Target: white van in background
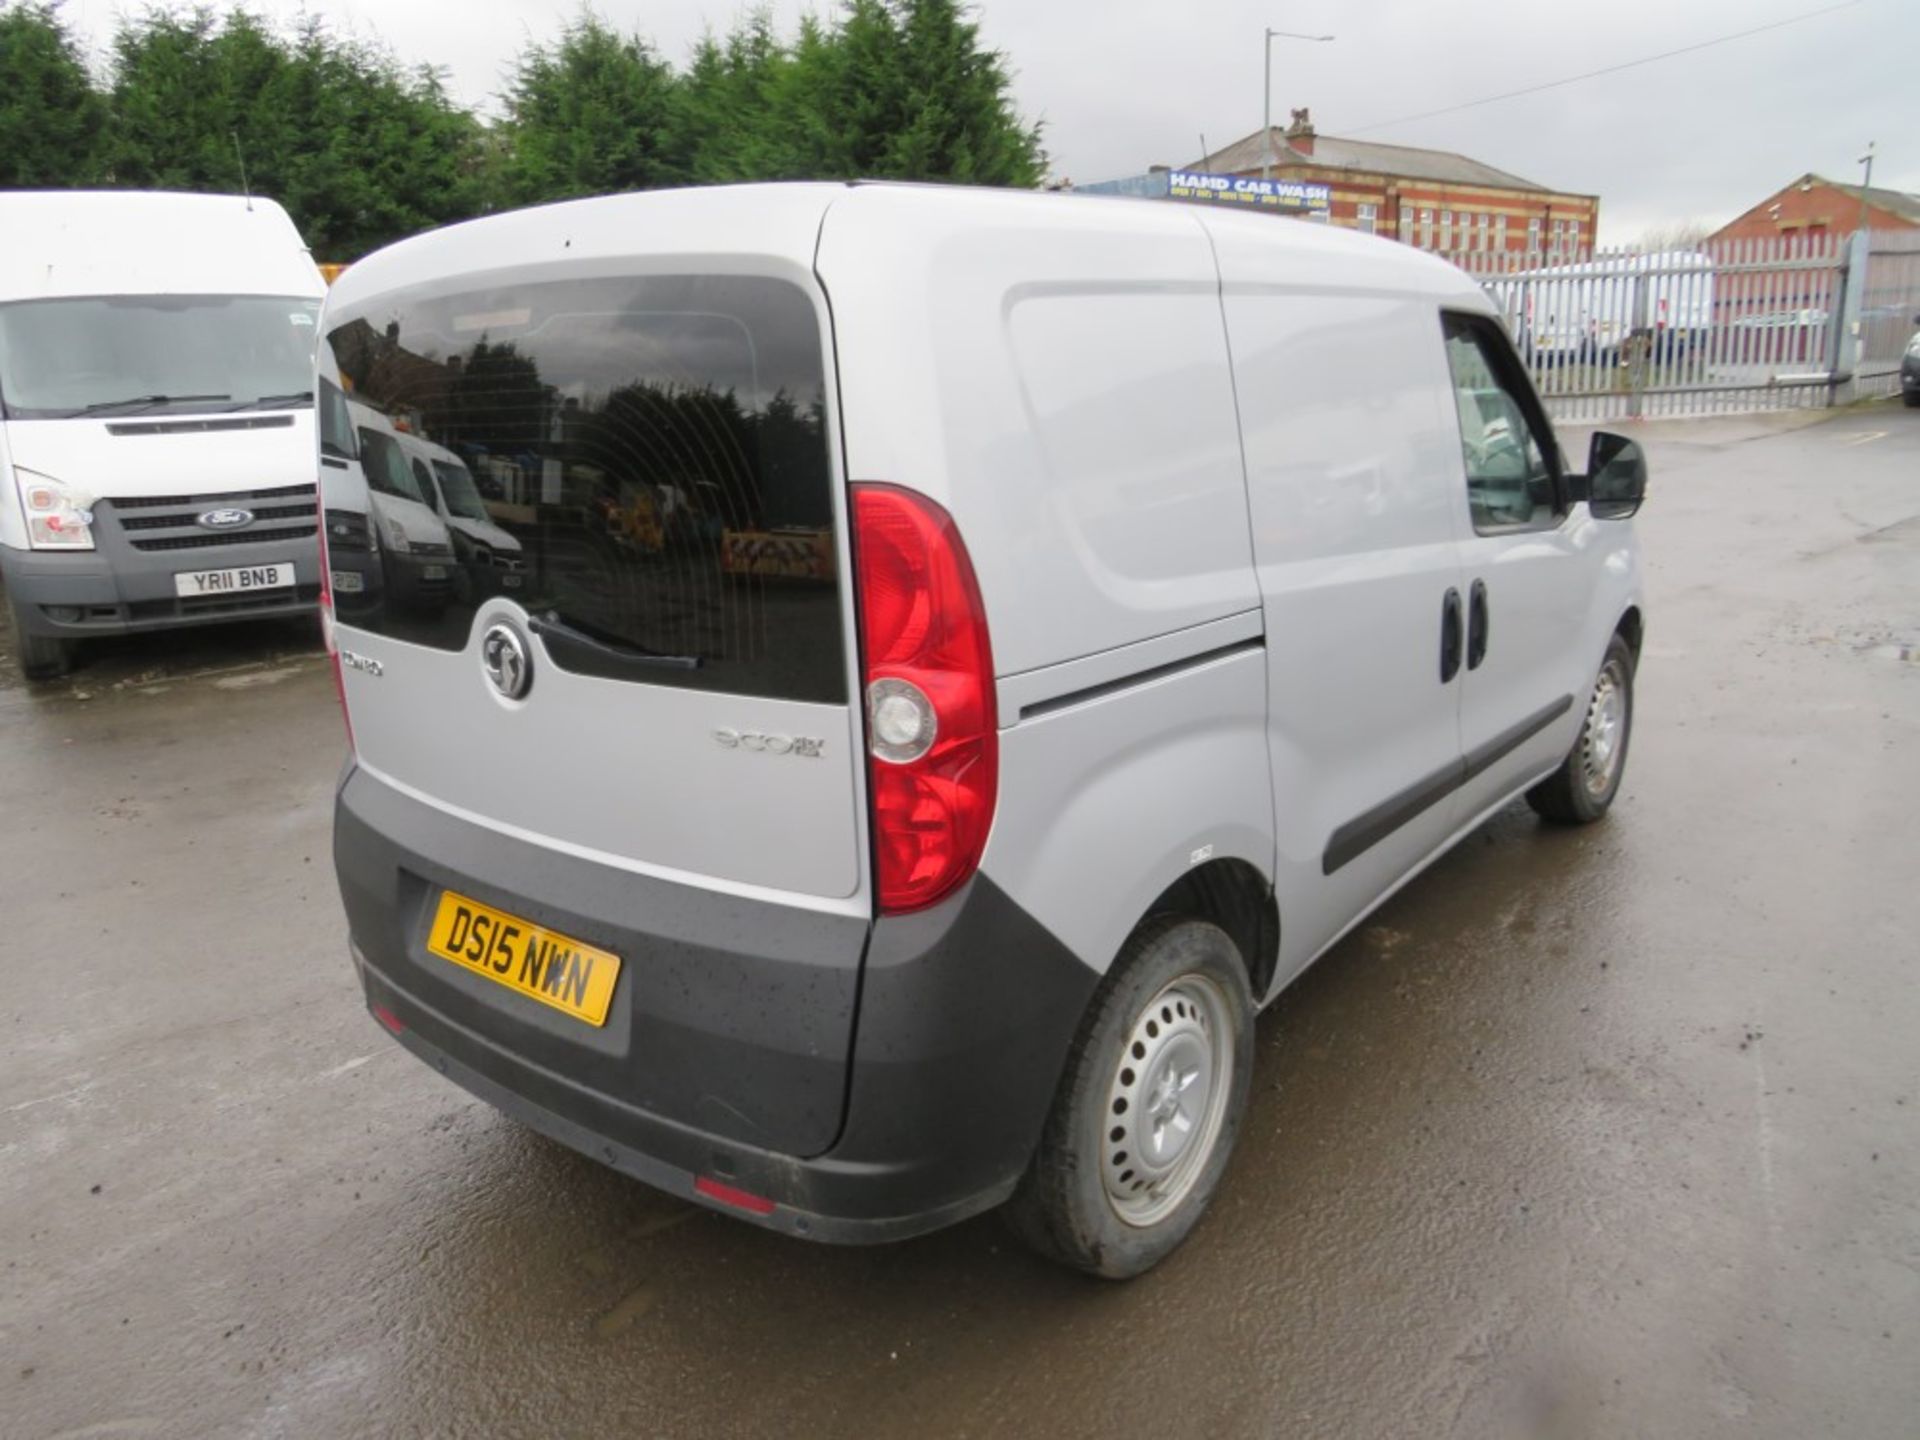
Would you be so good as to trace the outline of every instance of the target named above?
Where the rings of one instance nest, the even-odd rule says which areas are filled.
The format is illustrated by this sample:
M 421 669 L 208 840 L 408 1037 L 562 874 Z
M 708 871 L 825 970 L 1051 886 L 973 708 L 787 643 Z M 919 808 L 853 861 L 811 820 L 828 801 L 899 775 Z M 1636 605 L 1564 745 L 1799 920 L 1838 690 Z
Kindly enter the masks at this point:
M 365 404 L 330 395 L 322 401 L 321 466 L 346 471 L 344 481 L 329 477 L 326 491 L 331 591 L 351 610 L 390 606 L 415 615 L 438 613 L 454 588 L 455 550 L 451 534 L 436 506 L 431 478 L 418 470 L 390 416 Z
M 259 197 L 130 192 L 15 192 L 0 197 L 0 550 L 15 652 L 29 678 L 49 678 L 70 668 L 76 642 L 90 636 L 310 611 L 319 595 L 311 364 L 315 319 L 325 286 L 298 232 L 280 205 Z
M 448 529 L 457 565 L 456 585 L 478 595 L 518 589 L 524 576 L 523 543 L 491 517 L 468 466 L 452 451 L 412 433 L 400 433 L 401 448 L 408 455 L 415 479 Z
M 1713 322 L 1715 264 L 1711 256 L 1695 250 L 1606 256 L 1591 261 L 1546 267 L 1489 280 L 1486 288 L 1500 306 L 1524 358 L 1537 365 L 1561 362 L 1614 363 L 1624 342 L 1637 334 L 1647 337 L 1652 353 L 1660 359 L 1675 358 L 1693 345 L 1705 343 Z

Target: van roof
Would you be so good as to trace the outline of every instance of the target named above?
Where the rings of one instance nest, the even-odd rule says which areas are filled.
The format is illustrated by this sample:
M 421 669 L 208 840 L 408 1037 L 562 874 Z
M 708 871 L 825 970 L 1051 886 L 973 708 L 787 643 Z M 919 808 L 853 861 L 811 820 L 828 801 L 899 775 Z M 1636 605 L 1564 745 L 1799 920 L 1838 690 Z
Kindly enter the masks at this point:
M 319 297 L 326 288 L 300 235 L 282 207 L 263 197 L 129 191 L 0 192 L 0 232 L 8 238 L 0 253 L 0 302 L 86 295 L 175 294 L 267 295 Z
M 1215 240 L 1228 281 L 1314 283 L 1323 277 L 1340 284 L 1449 297 L 1479 293 L 1475 283 L 1455 266 L 1396 242 L 1327 226 L 1150 199 L 920 183 L 863 181 L 762 183 L 637 192 L 563 202 L 476 219 L 403 240 L 356 263 L 335 282 L 328 305 L 335 313 L 355 311 L 375 296 L 417 287 L 448 289 L 461 277 L 561 264 L 589 265 L 678 254 L 723 265 L 732 257 L 776 257 L 810 273 L 822 219 L 839 202 L 875 217 L 912 214 L 917 244 L 943 229 L 959 239 L 1017 210 L 1022 225 L 1044 224 L 1049 212 L 1082 231 L 1093 206 L 1115 230 L 1160 229 L 1183 220 L 1204 228 Z

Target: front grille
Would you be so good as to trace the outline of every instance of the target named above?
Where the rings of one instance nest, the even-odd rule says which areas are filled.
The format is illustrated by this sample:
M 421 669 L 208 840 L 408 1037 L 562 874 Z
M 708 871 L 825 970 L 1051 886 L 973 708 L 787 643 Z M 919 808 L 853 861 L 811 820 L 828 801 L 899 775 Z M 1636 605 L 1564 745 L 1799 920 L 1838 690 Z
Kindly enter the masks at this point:
M 253 502 L 296 497 L 311 499 L 317 492 L 314 484 L 297 484 L 246 492 L 177 496 L 120 498 L 105 502 L 116 510 L 195 507 L 196 515 L 201 509 L 216 507 L 254 508 Z
M 116 436 L 132 436 L 287 428 L 293 424 L 293 415 L 255 416 L 233 419 L 186 419 L 170 421 L 113 423 L 107 426 L 108 434 Z
M 334 550 L 344 553 L 349 551 L 367 553 L 373 549 L 372 533 L 367 516 L 359 512 L 338 510 L 327 512 L 327 543 Z
M 104 500 L 94 506 L 95 525 L 102 540 L 115 533 L 125 535 L 126 543 L 140 551 L 185 551 L 245 545 L 304 542 L 316 536 L 318 520 L 317 486 L 305 484 L 212 495 L 151 496 Z M 254 514 L 254 523 L 236 530 L 209 530 L 199 525 L 197 517 L 211 509 L 245 508 Z
M 136 538 L 128 542 L 136 549 L 149 552 L 183 550 L 246 544 L 260 544 L 309 540 L 317 534 L 317 525 L 310 524 L 305 526 L 281 527 L 264 530 L 250 528 L 236 532 L 205 532 L 156 538 Z
M 269 506 L 251 509 L 256 522 L 277 519 L 310 518 L 315 514 L 315 506 L 310 502 L 303 504 Z M 174 515 L 164 514 L 122 516 L 120 523 L 122 529 L 129 532 L 143 530 L 177 527 L 180 522 Z M 216 534 L 232 532 L 209 532 Z

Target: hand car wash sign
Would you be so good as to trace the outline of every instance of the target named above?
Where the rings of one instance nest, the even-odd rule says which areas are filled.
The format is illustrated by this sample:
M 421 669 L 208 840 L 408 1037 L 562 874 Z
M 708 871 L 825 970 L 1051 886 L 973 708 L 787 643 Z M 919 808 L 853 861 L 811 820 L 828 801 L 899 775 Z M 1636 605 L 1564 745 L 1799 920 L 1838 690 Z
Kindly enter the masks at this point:
M 1288 179 L 1268 179 L 1176 170 L 1169 175 L 1169 194 L 1171 198 L 1230 204 L 1244 204 L 1301 214 L 1326 213 L 1330 204 L 1330 186 Z

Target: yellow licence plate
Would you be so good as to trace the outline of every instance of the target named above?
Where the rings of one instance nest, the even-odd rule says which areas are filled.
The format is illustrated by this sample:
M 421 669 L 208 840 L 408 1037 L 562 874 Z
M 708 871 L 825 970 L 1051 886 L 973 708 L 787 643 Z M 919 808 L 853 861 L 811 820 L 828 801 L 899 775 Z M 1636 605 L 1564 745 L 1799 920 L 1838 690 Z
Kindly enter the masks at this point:
M 597 1027 L 604 1024 L 621 964 L 620 957 L 446 890 L 441 898 L 427 944 L 431 952 L 520 993 Z

